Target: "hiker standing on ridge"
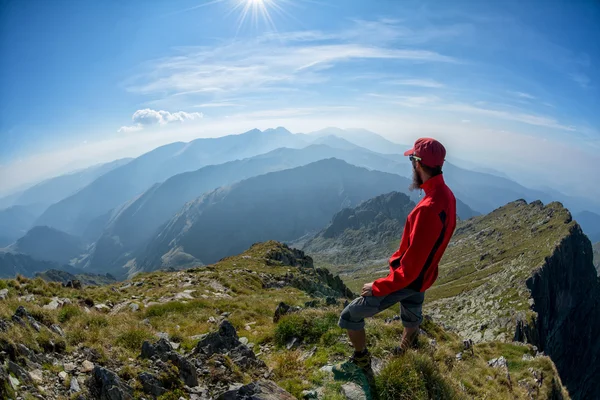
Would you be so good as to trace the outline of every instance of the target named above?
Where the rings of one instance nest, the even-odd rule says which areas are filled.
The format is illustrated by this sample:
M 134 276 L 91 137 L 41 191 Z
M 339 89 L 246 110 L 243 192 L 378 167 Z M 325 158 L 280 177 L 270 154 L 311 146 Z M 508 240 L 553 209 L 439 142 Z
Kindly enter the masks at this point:
M 435 139 L 421 138 L 416 141 L 413 148 L 404 153 L 412 161 L 413 173 L 413 181 L 409 190 L 423 189 L 425 195 L 408 216 L 405 225 L 399 249 L 389 259 L 390 272 L 388 276 L 363 285 L 361 296 L 353 301 L 342 311 L 338 325 L 348 331 L 349 338 L 355 350 L 349 361 L 333 368 L 335 372 L 351 372 L 356 366 L 370 373 L 371 357 L 366 346 L 365 318 L 373 316 L 398 303 L 401 305 L 401 318 L 404 328 L 400 344 L 393 352 L 401 355 L 416 342 L 422 320 L 422 304 L 424 300 L 424 292 L 436 281 L 438 274 L 438 265 L 456 227 L 456 201 L 452 192 L 445 183 L 442 173 L 442 168 L 446 154 L 444 146 Z

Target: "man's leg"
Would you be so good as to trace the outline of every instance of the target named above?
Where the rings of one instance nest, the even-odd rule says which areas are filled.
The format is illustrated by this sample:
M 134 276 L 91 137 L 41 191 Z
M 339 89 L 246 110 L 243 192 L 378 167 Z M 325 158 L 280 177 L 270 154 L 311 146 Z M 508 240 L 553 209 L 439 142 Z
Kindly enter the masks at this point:
M 416 292 L 415 293 L 401 300 L 401 318 L 404 328 L 399 348 L 395 349 L 395 353 L 402 354 L 415 344 L 423 317 L 422 316 L 422 306 L 424 299 L 424 293 Z
M 356 352 L 362 353 L 366 348 L 366 333 L 364 329 L 358 330 L 347 330 L 349 338 Z

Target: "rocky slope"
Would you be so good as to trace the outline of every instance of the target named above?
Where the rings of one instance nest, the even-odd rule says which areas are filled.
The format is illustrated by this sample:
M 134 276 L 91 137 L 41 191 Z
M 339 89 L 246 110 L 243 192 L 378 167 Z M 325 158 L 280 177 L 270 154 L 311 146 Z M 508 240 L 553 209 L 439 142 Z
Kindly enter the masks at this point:
M 40 278 L 48 282 L 57 282 L 67 285 L 71 282 L 71 286 L 74 281 L 78 281 L 85 286 L 94 286 L 111 284 L 116 282 L 115 278 L 109 274 L 94 274 L 82 273 L 74 274 L 61 270 L 51 269 L 43 272 L 36 273 L 35 276 Z
M 313 237 L 304 241 L 302 249 L 313 256 L 317 261 L 345 270 L 351 266 L 357 268 L 366 265 L 371 265 L 383 262 L 389 257 L 391 248 L 399 242 L 406 218 L 415 205 L 405 194 L 393 192 L 365 201 L 353 209 L 347 208 L 335 214 L 329 225 Z
M 594 264 L 596 268 L 598 275 L 600 275 L 600 242 L 593 244 L 593 254 Z
M 58 284 L 22 278 L 0 282 L 0 398 L 88 399 L 264 399 L 371 399 L 376 392 L 382 400 L 410 398 L 473 399 L 568 399 L 550 359 L 537 353 L 531 345 L 494 342 L 470 345 L 426 319 L 417 348 L 398 358 L 389 354 L 403 329 L 391 309 L 368 323 L 371 350 L 375 357 L 376 380 L 363 388 L 355 382 L 337 381 L 327 372 L 330 364 L 344 359 L 351 351 L 344 332 L 335 325 L 343 302 L 353 296 L 340 279 L 314 266 L 312 260 L 301 252 L 275 242 L 256 244 L 241 256 L 230 257 L 212 266 L 176 272 L 157 272 L 138 276 L 133 280 L 105 287 L 67 288 Z
M 405 193 L 391 192 L 365 201 L 354 208 L 346 208 L 335 214 L 329 224 L 322 230 L 314 235 L 308 235 L 294 242 L 293 245 L 303 249 L 317 260 L 335 271 L 342 271 L 346 273 L 369 266 L 384 264 L 399 243 L 407 216 L 416 205 Z M 478 214 L 457 198 L 457 213 L 460 219 L 467 219 Z

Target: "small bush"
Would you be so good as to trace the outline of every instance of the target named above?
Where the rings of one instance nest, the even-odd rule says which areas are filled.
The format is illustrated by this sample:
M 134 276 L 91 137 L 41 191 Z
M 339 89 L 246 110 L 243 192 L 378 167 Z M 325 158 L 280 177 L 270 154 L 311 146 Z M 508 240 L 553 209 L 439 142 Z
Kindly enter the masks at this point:
M 98 328 L 107 327 L 109 324 L 108 318 L 106 316 L 102 315 L 90 315 L 88 319 L 87 320 L 87 326 L 91 328 Z
M 316 343 L 332 328 L 337 329 L 337 314 L 330 312 L 324 314 L 320 313 L 307 313 L 296 313 L 285 316 L 280 320 L 276 328 L 275 337 L 275 342 L 280 345 L 285 345 L 291 338 L 296 337 L 303 340 L 306 343 Z
M 127 349 L 134 351 L 140 350 L 142 345 L 144 341 L 152 338 L 151 334 L 148 330 L 139 328 L 133 328 L 126 331 L 117 337 L 116 342 L 119 345 Z
M 74 317 L 81 315 L 82 313 L 81 309 L 77 306 L 68 304 L 63 307 L 60 310 L 58 314 L 58 320 L 60 323 L 64 323 L 70 320 Z
M 76 346 L 82 343 L 86 340 L 86 331 L 82 329 L 75 329 L 68 331 L 66 334 L 66 339 L 68 344 L 74 346 Z
M 412 352 L 410 352 L 401 357 L 392 359 L 383 369 L 380 374 L 376 379 L 376 385 L 377 391 L 381 400 L 408 400 L 447 399 L 449 400 L 461 398 L 454 388 L 442 377 L 432 360 L 425 356 Z

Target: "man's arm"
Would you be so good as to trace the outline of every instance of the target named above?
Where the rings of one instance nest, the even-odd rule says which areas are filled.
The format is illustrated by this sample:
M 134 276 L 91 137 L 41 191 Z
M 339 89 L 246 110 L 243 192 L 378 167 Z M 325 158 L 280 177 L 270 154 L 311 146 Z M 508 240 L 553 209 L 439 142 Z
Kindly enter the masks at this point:
M 384 296 L 401 289 L 405 288 L 417 278 L 422 270 L 443 228 L 442 221 L 432 208 L 426 207 L 422 207 L 417 210 L 410 234 L 410 244 L 400 261 L 400 266 L 394 269 L 386 278 L 382 278 L 375 281 L 372 286 L 372 294 L 375 296 Z

